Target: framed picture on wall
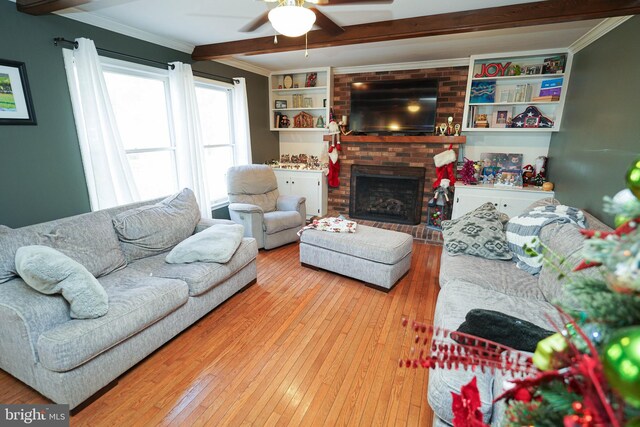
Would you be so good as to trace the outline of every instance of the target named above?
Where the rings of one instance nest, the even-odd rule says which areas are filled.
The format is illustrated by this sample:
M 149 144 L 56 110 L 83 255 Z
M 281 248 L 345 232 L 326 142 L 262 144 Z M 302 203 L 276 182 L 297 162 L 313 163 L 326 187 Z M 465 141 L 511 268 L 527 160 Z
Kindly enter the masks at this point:
M 0 125 L 37 125 L 28 82 L 25 63 L 15 61 L 0 59 Z

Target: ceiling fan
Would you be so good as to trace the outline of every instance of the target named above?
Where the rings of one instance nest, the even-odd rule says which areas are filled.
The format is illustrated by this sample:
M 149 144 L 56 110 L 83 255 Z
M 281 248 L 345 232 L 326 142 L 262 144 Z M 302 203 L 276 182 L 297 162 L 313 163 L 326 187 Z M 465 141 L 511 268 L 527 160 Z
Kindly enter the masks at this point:
M 311 29 L 314 23 L 323 30 L 332 35 L 337 35 L 345 31 L 344 29 L 330 18 L 312 5 L 325 6 L 333 6 L 363 4 L 390 4 L 395 0 L 256 0 L 272 4 L 277 3 L 277 6 L 267 11 L 240 29 L 241 32 L 253 32 L 270 21 L 278 33 L 292 37 L 296 37 L 304 34 Z M 305 3 L 311 4 L 311 7 L 305 7 Z M 289 29 L 284 27 L 297 27 Z

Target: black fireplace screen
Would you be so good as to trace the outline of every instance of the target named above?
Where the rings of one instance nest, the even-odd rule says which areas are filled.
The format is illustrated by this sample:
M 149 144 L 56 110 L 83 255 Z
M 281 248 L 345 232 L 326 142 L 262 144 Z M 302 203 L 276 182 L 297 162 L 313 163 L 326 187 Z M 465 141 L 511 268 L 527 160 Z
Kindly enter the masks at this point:
M 354 164 L 351 168 L 350 208 L 349 213 L 350 218 L 415 225 L 420 223 L 421 217 L 425 176 L 425 167 L 380 166 L 360 165 Z

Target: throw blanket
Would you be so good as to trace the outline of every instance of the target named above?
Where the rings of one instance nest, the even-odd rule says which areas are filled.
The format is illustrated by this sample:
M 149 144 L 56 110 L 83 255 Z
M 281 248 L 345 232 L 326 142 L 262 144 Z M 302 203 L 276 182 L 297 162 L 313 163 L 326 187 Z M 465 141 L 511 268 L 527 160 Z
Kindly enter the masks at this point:
M 340 233 L 356 233 L 357 222 L 352 221 L 341 218 L 333 217 L 327 217 L 319 220 L 315 220 L 310 224 L 302 229 L 297 233 L 299 237 L 305 230 L 310 229 L 315 229 L 321 231 L 326 231 Z
M 541 246 L 538 240 L 538 236 L 542 228 L 547 225 L 553 223 L 573 223 L 582 228 L 586 227 L 584 214 L 581 210 L 571 207 L 563 205 L 551 205 L 547 206 L 541 206 L 509 220 L 507 224 L 506 231 L 507 241 L 510 249 L 515 255 L 514 259 L 517 263 L 517 267 L 534 275 L 539 273 L 542 267 L 543 259 Z M 534 249 L 538 255 L 532 256 L 525 253 L 525 245 L 530 248 Z

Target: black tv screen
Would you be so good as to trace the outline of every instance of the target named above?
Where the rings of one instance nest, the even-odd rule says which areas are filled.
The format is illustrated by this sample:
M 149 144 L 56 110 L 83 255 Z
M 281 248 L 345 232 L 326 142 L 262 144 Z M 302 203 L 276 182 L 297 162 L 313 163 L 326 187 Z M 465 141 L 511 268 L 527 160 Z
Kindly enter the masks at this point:
M 358 133 L 367 133 L 371 132 L 384 133 L 433 133 L 435 126 L 438 83 L 437 79 L 416 79 L 414 80 L 398 80 L 367 82 L 355 82 L 351 84 L 351 107 L 349 128 Z

